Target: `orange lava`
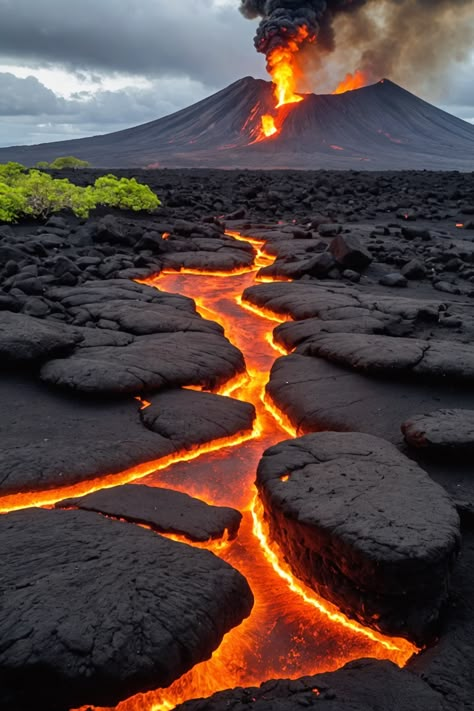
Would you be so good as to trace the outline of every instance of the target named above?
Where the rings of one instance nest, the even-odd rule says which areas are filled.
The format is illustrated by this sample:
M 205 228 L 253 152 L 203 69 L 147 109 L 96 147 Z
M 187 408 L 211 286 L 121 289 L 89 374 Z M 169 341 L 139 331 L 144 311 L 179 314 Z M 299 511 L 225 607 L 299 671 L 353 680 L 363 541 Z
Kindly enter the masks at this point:
M 275 97 L 277 101 L 277 108 L 287 104 L 296 103 L 302 101 L 303 97 L 296 93 L 296 84 L 298 79 L 299 73 L 295 60 L 298 53 L 305 42 L 313 40 L 307 27 L 303 25 L 298 29 L 297 35 L 287 42 L 285 46 L 278 47 L 271 51 L 267 57 L 267 69 L 271 76 L 275 85 Z
M 269 114 L 265 114 L 262 118 L 262 129 L 263 133 L 267 138 L 273 135 L 279 131 L 276 126 L 274 117 Z
M 147 485 L 170 486 L 214 504 L 237 507 L 245 514 L 237 540 L 212 543 L 204 546 L 235 567 L 247 578 L 255 597 L 255 604 L 251 615 L 238 627 L 229 632 L 210 660 L 197 665 L 169 688 L 138 695 L 119 704 L 115 711 L 168 711 L 188 699 L 208 696 L 217 691 L 232 687 L 257 685 L 270 678 L 283 677 L 292 678 L 337 669 L 351 660 L 363 657 L 389 659 L 402 666 L 418 650 L 406 640 L 387 637 L 350 620 L 332 605 L 319 597 L 293 576 L 277 547 L 269 542 L 262 513 L 253 484 L 259 459 L 265 449 L 283 440 L 297 435 L 297 431 L 265 394 L 265 386 L 274 357 L 285 351 L 274 343 L 272 334 L 275 323 L 288 319 L 243 302 L 241 296 L 244 289 L 255 282 L 257 269 L 271 263 L 273 258 L 265 254 L 261 241 L 251 240 L 257 251 L 253 274 L 230 274 L 223 278 L 212 274 L 166 273 L 147 281 L 161 289 L 193 297 L 202 316 L 216 320 L 224 327 L 227 336 L 245 355 L 248 375 L 236 378 L 227 394 L 254 404 L 257 414 L 253 437 L 237 448 L 225 448 L 190 462 L 172 465 L 144 479 Z M 234 232 L 235 239 L 244 239 Z
M 149 486 L 169 486 L 213 504 L 231 506 L 244 512 L 238 538 L 200 544 L 239 570 L 247 579 L 255 597 L 255 604 L 251 615 L 239 626 L 230 631 L 209 660 L 197 665 L 168 688 L 137 695 L 120 703 L 114 711 L 168 711 L 188 699 L 208 696 L 217 691 L 238 686 L 258 685 L 268 679 L 280 677 L 293 678 L 337 669 L 351 660 L 366 657 L 391 660 L 401 666 L 418 650 L 406 640 L 387 637 L 351 621 L 332 605 L 319 597 L 292 575 L 277 547 L 269 541 L 261 508 L 254 487 L 255 473 L 263 451 L 281 441 L 297 435 L 297 431 L 264 393 L 274 359 L 285 351 L 273 341 L 273 327 L 289 318 L 243 302 L 241 296 L 245 288 L 255 283 L 258 270 L 272 263 L 273 258 L 265 253 L 262 241 L 248 239 L 232 232 L 233 238 L 250 242 L 255 247 L 255 263 L 251 271 L 219 275 L 202 272 L 167 272 L 144 281 L 167 292 L 175 292 L 194 298 L 199 312 L 206 318 L 212 318 L 223 326 L 227 337 L 244 353 L 247 370 L 222 387 L 219 392 L 252 403 L 256 410 L 256 420 L 252 431 L 213 442 L 186 452 L 178 452 L 155 462 L 150 462 L 118 474 L 111 474 L 74 486 L 47 492 L 6 497 L 0 500 L 0 512 L 28 506 L 50 505 L 60 500 L 140 479 Z M 146 406 L 146 402 L 139 398 L 139 406 Z
M 188 462 L 207 454 L 228 448 L 237 447 L 259 435 L 259 424 L 255 423 L 253 430 L 230 437 L 213 440 L 212 442 L 174 453 L 153 461 L 144 463 L 118 473 L 104 474 L 97 478 L 60 488 L 37 492 L 28 492 L 9 495 L 0 498 L 0 515 L 17 510 L 33 507 L 49 507 L 62 500 L 72 498 L 81 497 L 97 491 L 130 483 L 142 479 L 152 473 L 166 469 L 175 464 L 183 462 Z M 146 407 L 145 402 L 142 407 Z
M 262 116 L 261 140 L 272 136 L 279 132 L 283 118 L 278 111 L 281 107 L 303 101 L 304 97 L 296 92 L 296 87 L 300 73 L 296 60 L 297 55 L 304 43 L 313 42 L 316 38 L 311 35 L 308 27 L 302 25 L 298 30 L 297 34 L 289 40 L 284 46 L 277 47 L 267 54 L 267 70 L 272 77 L 275 87 L 274 91 L 276 102 L 277 118 L 268 114 Z
M 362 70 L 357 70 L 353 73 L 348 73 L 343 81 L 341 82 L 333 93 L 336 94 L 341 94 L 350 91 L 358 89 L 364 87 L 368 82 L 368 77 Z

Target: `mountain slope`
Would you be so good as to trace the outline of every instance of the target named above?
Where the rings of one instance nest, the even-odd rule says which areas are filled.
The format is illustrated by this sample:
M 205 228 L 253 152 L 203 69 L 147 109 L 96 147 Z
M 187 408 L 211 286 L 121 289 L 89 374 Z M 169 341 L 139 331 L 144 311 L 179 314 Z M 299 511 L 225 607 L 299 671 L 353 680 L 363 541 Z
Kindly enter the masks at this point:
M 218 93 L 174 114 L 140 126 L 102 136 L 31 146 L 23 146 L 0 149 L 0 162 L 15 160 L 31 165 L 40 160 L 51 160 L 59 156 L 72 154 L 90 161 L 95 167 L 143 167 L 158 164 L 163 167 L 285 168 L 315 169 L 319 168 L 402 169 L 443 169 L 474 170 L 474 126 L 436 108 L 388 80 L 354 91 L 338 95 L 306 95 L 304 101 L 285 109 L 286 117 L 280 132 L 269 139 L 258 141 L 261 115 L 272 111 L 274 102 L 271 83 L 247 77 L 236 82 Z

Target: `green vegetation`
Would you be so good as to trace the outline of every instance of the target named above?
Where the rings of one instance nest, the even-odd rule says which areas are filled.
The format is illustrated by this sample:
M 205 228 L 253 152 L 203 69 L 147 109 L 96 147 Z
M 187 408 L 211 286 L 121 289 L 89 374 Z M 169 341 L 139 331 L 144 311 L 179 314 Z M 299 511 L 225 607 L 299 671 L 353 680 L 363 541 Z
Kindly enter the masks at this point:
M 90 163 L 86 161 L 73 156 L 66 156 L 62 157 L 59 157 L 50 163 L 43 161 L 38 162 L 35 167 L 40 170 L 51 169 L 77 169 L 86 168 L 90 167 Z
M 88 161 L 82 160 L 73 156 L 66 156 L 64 157 L 60 157 L 54 160 L 49 166 L 52 169 L 73 169 L 88 168 L 90 165 Z
M 86 218 L 92 209 L 100 205 L 136 211 L 150 211 L 160 206 L 161 202 L 148 186 L 138 183 L 136 179 L 118 178 L 110 174 L 97 179 L 93 185 L 85 187 L 76 186 L 67 179 L 55 179 L 50 175 L 37 169 L 29 170 L 17 162 L 0 165 L 0 220 L 4 222 L 14 222 L 23 217 L 45 218 L 52 214 L 68 208 L 77 216 Z

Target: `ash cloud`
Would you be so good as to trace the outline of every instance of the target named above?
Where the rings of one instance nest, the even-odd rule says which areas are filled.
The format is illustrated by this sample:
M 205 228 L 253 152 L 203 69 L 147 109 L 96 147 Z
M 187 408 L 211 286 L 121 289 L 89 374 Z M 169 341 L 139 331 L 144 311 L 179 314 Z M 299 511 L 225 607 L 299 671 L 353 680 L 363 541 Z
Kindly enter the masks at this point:
M 256 50 L 267 55 L 274 49 L 298 37 L 300 31 L 303 27 L 309 31 L 308 41 L 318 40 L 318 44 L 326 50 L 334 49 L 334 37 L 332 24 L 334 17 L 341 13 L 353 13 L 368 0 L 303 0 L 241 0 L 240 10 L 243 15 L 249 19 L 262 18 L 255 38 Z
M 340 71 L 347 72 L 359 69 L 365 72 L 369 81 L 376 81 L 385 76 L 416 89 L 432 89 L 442 85 L 452 67 L 468 59 L 474 40 L 474 4 L 471 0 L 240 0 L 240 12 L 249 19 L 261 18 L 255 39 L 256 49 L 267 56 L 277 46 L 284 46 L 298 35 L 298 29 L 304 26 L 309 29 L 309 39 L 301 43 L 301 51 L 297 60 L 303 70 L 316 71 L 322 68 L 326 61 L 335 59 Z

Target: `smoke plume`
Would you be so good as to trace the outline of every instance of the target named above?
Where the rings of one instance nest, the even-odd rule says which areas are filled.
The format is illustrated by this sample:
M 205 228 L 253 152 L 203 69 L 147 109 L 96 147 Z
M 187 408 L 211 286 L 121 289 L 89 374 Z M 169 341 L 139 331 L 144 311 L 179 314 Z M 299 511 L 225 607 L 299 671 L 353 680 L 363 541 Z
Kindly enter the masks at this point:
M 474 0 L 240 0 L 240 11 L 249 19 L 261 18 L 255 38 L 255 48 L 269 59 L 275 49 L 288 46 L 292 42 L 297 45 L 296 58 L 303 74 L 313 71 L 328 61 L 346 72 L 361 69 L 369 81 L 376 81 L 385 76 L 416 89 L 427 88 L 434 83 L 442 84 L 442 77 L 455 63 L 464 61 L 471 51 L 474 41 Z

